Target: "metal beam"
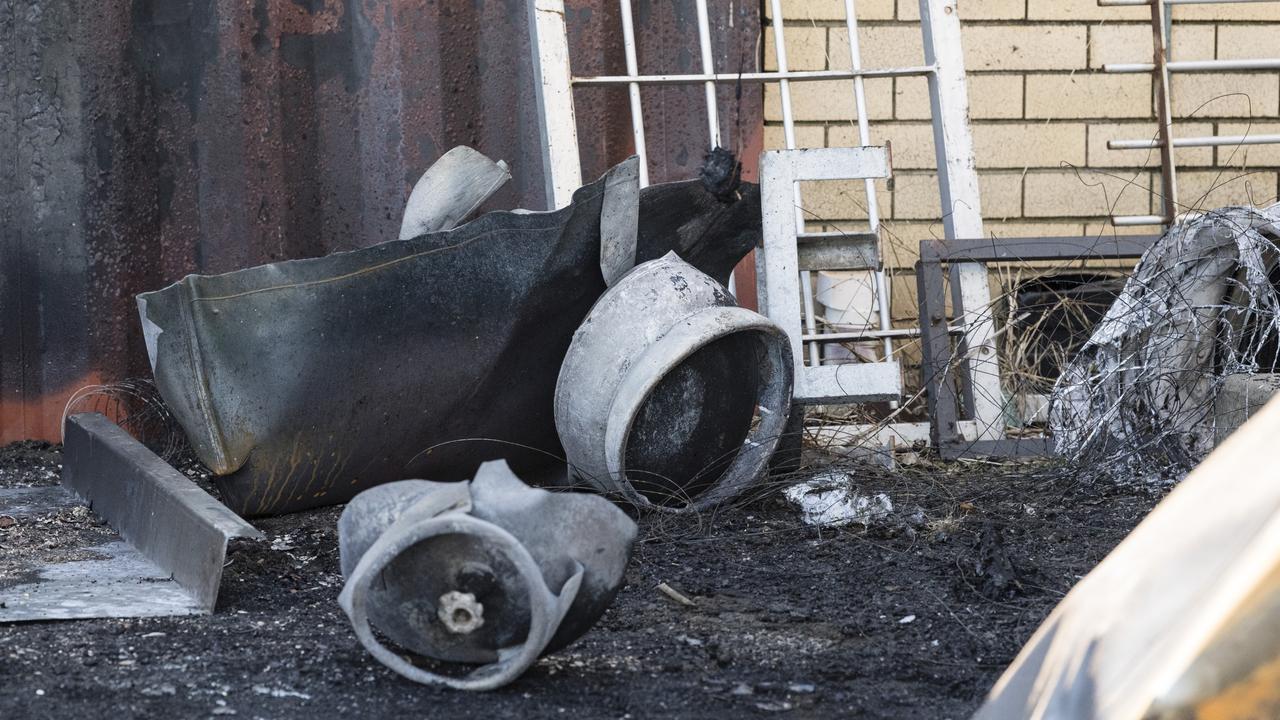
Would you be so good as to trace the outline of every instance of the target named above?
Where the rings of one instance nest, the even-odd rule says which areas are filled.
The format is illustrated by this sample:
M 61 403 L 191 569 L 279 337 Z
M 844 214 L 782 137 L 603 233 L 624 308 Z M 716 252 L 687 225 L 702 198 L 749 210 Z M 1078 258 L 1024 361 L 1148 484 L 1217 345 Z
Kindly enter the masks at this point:
M 943 264 L 980 268 L 985 283 L 988 275 L 987 262 L 1139 258 L 1160 236 L 1151 236 L 993 238 L 921 241 L 916 273 L 922 348 L 921 379 L 926 391 L 926 404 L 931 423 L 931 440 L 945 457 L 973 455 L 1047 454 L 1051 446 L 1030 438 L 1008 439 L 1004 437 L 1003 414 L 999 428 L 1000 438 L 990 439 L 986 421 L 974 415 L 975 402 L 967 402 L 957 390 L 953 369 L 957 353 L 952 350 L 945 308 Z M 962 436 L 961 423 L 972 419 L 977 421 L 977 434 L 969 437 Z M 965 386 L 963 393 L 972 392 Z
M 1209 72 L 1267 70 L 1280 69 L 1280 58 L 1252 58 L 1250 59 L 1217 59 L 1178 61 L 1169 61 L 1163 65 L 1168 72 L 1182 72 L 1186 73 Z M 1107 73 L 1123 74 L 1134 73 L 1149 73 L 1157 70 L 1157 63 L 1109 63 L 1103 65 L 1103 71 Z
M 722 73 L 701 73 L 605 76 L 582 76 L 573 78 L 572 85 L 580 86 L 623 85 L 637 82 L 653 85 L 672 85 L 713 83 L 734 84 L 741 82 L 761 83 L 785 81 L 819 81 L 842 80 L 860 78 L 926 76 L 934 72 L 935 67 L 928 65 L 881 69 L 788 71 L 783 69 L 769 72 Z
M 528 0 L 536 102 L 538 110 L 546 185 L 547 202 L 552 209 L 568 206 L 575 190 L 583 186 L 573 102 L 563 0 Z M 622 76 L 625 83 L 635 83 L 635 77 Z
M 1202 147 L 1247 145 L 1280 144 L 1280 134 L 1258 134 L 1256 135 L 1204 136 L 1174 138 L 1172 142 L 1173 147 Z M 1112 140 L 1107 143 L 1108 149 L 1148 149 L 1161 147 L 1163 140 L 1158 138 L 1150 139 Z
M 185 589 L 205 612 L 212 612 L 216 602 L 228 540 L 232 538 L 263 538 L 261 533 L 200 488 L 103 415 L 96 413 L 83 413 L 66 419 L 62 483 L 77 493 L 126 540 Z

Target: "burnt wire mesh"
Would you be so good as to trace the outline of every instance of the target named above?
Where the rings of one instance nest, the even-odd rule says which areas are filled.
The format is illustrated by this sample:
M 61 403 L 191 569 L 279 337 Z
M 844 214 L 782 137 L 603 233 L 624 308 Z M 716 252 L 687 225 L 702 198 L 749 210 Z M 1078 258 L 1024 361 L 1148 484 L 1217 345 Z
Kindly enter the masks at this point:
M 152 380 L 139 378 L 130 378 L 112 383 L 86 386 L 78 390 L 69 398 L 64 410 L 62 421 L 64 427 L 68 417 L 76 413 L 98 412 L 108 417 L 170 464 L 180 461 L 189 449 L 182 430 L 165 404 Z
M 1226 207 L 1175 226 L 1147 251 L 1086 344 L 1065 366 L 1049 398 L 1049 428 L 1059 455 L 1143 479 L 1178 478 L 1211 450 L 1215 435 L 1214 401 L 1227 375 L 1275 371 L 1277 339 L 1280 335 L 1280 300 L 1276 288 L 1280 264 L 1276 242 L 1280 237 L 1280 204 L 1270 208 Z

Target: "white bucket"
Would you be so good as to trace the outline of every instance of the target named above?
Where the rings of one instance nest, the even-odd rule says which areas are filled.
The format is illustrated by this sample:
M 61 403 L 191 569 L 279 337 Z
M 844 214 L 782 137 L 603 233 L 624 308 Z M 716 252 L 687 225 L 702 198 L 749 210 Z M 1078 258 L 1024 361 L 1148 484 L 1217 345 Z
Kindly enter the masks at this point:
M 827 323 L 827 332 L 855 332 L 879 328 L 879 306 L 876 295 L 874 274 L 869 271 L 818 271 L 816 282 L 816 300 Z M 830 364 L 877 361 L 881 343 L 873 340 L 823 345 L 823 363 Z

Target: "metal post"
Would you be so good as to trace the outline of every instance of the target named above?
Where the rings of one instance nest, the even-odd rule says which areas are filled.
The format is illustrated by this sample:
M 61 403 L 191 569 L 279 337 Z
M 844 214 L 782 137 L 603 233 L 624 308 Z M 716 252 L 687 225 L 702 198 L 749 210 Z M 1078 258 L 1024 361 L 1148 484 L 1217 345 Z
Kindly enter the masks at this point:
M 551 208 L 568 206 L 574 191 L 582 185 L 581 171 L 573 103 L 571 78 L 562 0 L 528 0 L 532 52 L 534 65 L 535 91 L 541 134 L 547 201 Z
M 1170 61 L 1163 63 L 1165 70 L 1170 73 L 1177 72 L 1197 73 L 1204 72 L 1272 70 L 1280 69 L 1280 58 L 1250 58 L 1246 59 L 1213 59 Z M 1109 63 L 1102 66 L 1105 73 L 1149 73 L 1158 70 L 1158 63 Z M 1167 17 L 1163 28 L 1168 29 Z M 1167 32 L 1162 33 L 1167 39 Z
M 1163 1 L 1151 3 L 1151 21 L 1153 36 L 1153 59 L 1156 82 L 1155 102 L 1159 125 L 1157 137 L 1160 149 L 1162 168 L 1163 217 L 1165 224 L 1173 224 L 1177 214 L 1177 194 L 1176 171 L 1173 155 L 1172 128 L 1172 116 L 1169 89 L 1170 82 L 1166 49 L 1168 45 L 1165 18 L 1168 9 Z
M 635 151 L 639 159 L 639 185 L 646 188 L 649 184 L 647 156 L 639 81 L 628 83 L 633 136 Z M 620 0 L 620 9 L 627 71 L 628 77 L 638 77 L 638 63 L 631 0 Z
M 921 65 L 896 68 L 849 70 L 814 70 L 726 73 L 695 73 L 642 75 L 638 79 L 641 83 L 654 85 L 676 85 L 699 84 L 709 82 L 735 84 L 739 82 L 766 83 L 788 81 L 823 81 L 852 79 L 857 77 L 874 78 L 884 78 L 918 76 L 926 76 L 932 73 L 933 67 Z M 601 76 L 582 76 L 573 78 L 573 84 L 579 86 L 625 85 L 638 80 L 628 75 L 605 75 Z
M 889 306 L 889 295 L 883 266 L 874 271 L 873 277 L 875 294 L 878 302 L 879 328 L 887 333 L 891 328 L 891 318 Z M 867 146 L 871 144 L 863 78 L 859 76 L 854 78 L 854 97 L 860 145 Z M 856 13 L 853 0 L 845 0 L 846 27 L 848 35 L 851 69 L 862 70 Z M 877 257 L 883 258 L 883 248 L 879 241 L 879 230 L 880 222 L 877 192 L 874 179 L 865 179 L 864 186 L 870 231 L 877 236 Z M 893 344 L 889 336 L 885 335 L 882 340 L 885 359 L 890 359 L 893 354 Z
M 785 42 L 785 34 L 781 0 L 771 0 L 774 31 L 775 48 L 778 70 L 784 74 L 788 69 Z M 783 121 L 785 146 L 789 150 L 794 150 L 796 146 L 789 82 L 786 78 L 778 81 Z M 805 328 L 809 335 L 815 334 L 817 329 L 814 307 L 812 278 L 810 271 L 801 271 L 800 276 Z M 793 186 L 795 207 L 801 211 L 796 214 L 796 232 L 803 232 L 805 220 L 799 186 Z M 810 343 L 807 348 L 811 366 L 820 366 L 820 349 L 816 344 Z
M 1174 138 L 1172 142 L 1173 147 L 1199 147 L 1274 144 L 1280 144 L 1280 134 L 1259 134 L 1257 135 L 1205 136 Z M 1160 147 L 1162 143 L 1157 139 L 1138 139 L 1136 140 L 1116 140 L 1108 141 L 1107 145 L 1108 149 L 1148 149 Z
M 709 27 L 709 20 L 706 0 L 697 0 L 696 7 L 698 18 L 698 27 L 703 73 L 714 74 L 714 67 Z M 710 149 L 721 145 L 720 128 L 718 117 L 716 94 L 716 83 L 709 79 L 705 84 L 705 91 L 709 131 Z
M 972 139 L 968 124 L 968 106 L 959 18 L 955 0 L 919 0 L 926 62 L 936 69 L 929 79 L 929 86 L 944 234 L 947 239 L 985 237 L 981 214 L 979 189 Z M 978 440 L 996 439 L 1004 436 L 1004 405 L 995 346 L 988 271 L 982 263 L 953 263 L 950 268 L 954 310 L 966 329 L 960 349 L 964 358 L 962 379 L 966 413 L 977 422 Z

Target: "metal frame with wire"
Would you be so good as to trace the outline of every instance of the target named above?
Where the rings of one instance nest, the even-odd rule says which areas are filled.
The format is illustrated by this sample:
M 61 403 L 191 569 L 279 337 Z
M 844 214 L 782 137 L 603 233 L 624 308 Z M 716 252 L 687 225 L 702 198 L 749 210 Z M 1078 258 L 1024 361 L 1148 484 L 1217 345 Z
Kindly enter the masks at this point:
M 1107 260 L 1140 258 L 1160 237 L 1135 235 L 1104 238 L 1035 237 L 994 239 L 922 240 L 916 272 L 922 339 L 921 378 L 926 387 L 926 399 L 931 420 L 930 440 L 944 459 L 984 455 L 1009 457 L 1052 454 L 1052 439 L 1045 437 L 979 437 L 973 426 L 976 399 L 962 382 L 958 392 L 952 372 L 956 355 L 951 338 L 961 330 L 947 326 L 943 265 L 978 263 L 984 267 L 993 262 L 1021 262 L 1055 260 Z M 958 305 L 952 309 L 957 316 L 972 310 Z M 990 313 L 990 309 L 984 305 L 979 311 Z M 964 301 L 953 294 L 953 302 Z

